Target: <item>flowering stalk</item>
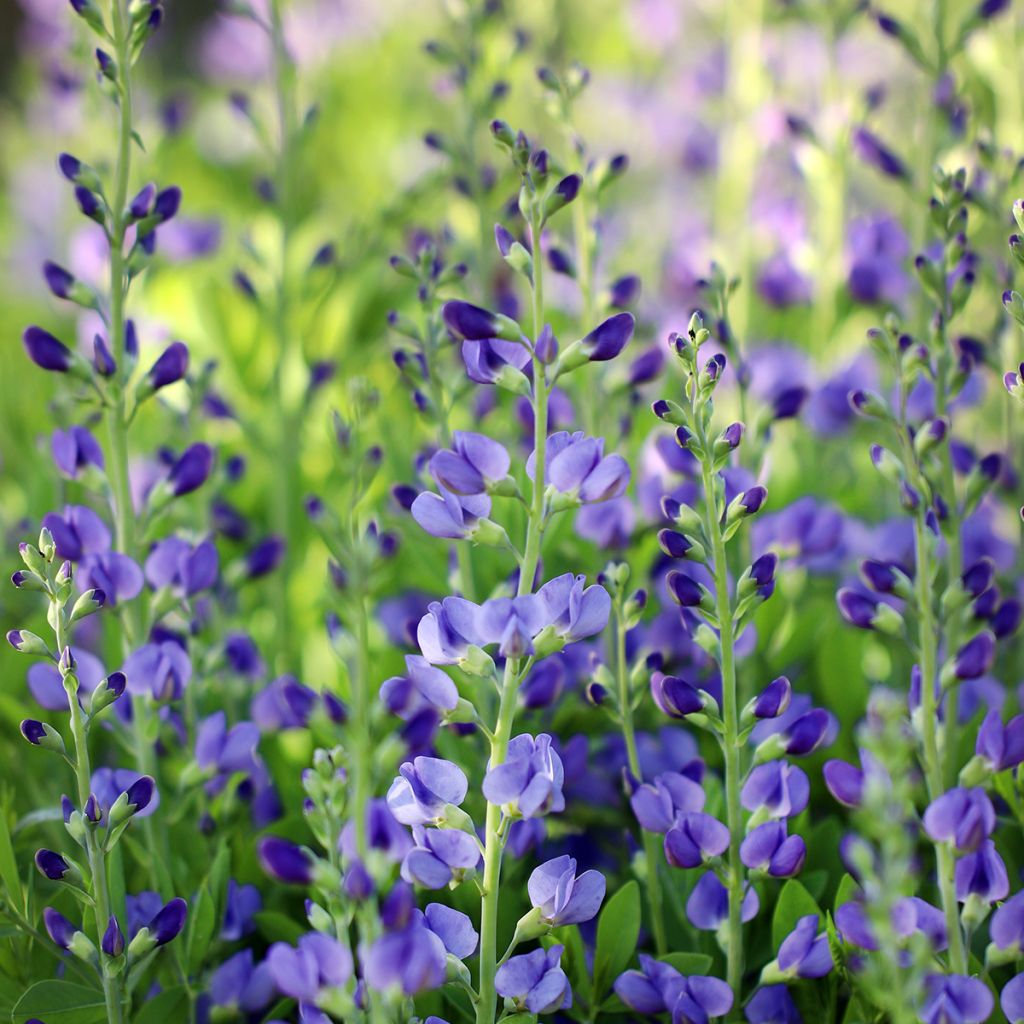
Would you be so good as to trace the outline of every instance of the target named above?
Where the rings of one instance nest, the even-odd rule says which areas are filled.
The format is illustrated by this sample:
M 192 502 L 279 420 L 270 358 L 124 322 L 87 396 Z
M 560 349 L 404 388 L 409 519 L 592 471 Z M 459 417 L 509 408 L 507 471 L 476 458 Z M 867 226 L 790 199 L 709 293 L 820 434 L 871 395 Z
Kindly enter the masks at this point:
M 618 715 L 625 742 L 628 767 L 634 778 L 640 781 L 643 777 L 637 745 L 634 718 L 634 699 L 631 674 L 628 667 L 626 651 L 627 632 L 636 624 L 642 605 L 635 594 L 631 599 L 625 594 L 625 583 L 628 576 L 628 567 L 623 564 L 609 568 L 602 576 L 611 583 L 614 615 L 613 651 L 614 678 L 618 696 Z M 644 853 L 646 884 L 649 916 L 656 949 L 660 956 L 668 951 L 659 865 L 662 859 L 656 835 L 642 828 L 641 835 Z
M 537 344 L 543 328 L 543 269 L 540 246 L 543 223 L 540 211 L 535 208 L 530 223 L 530 235 L 535 255 L 532 277 L 534 457 L 533 491 L 529 509 L 526 542 L 519 569 L 517 596 L 531 594 L 539 560 L 545 520 L 545 459 L 547 436 L 547 368 L 537 355 Z M 504 837 L 500 835 L 501 808 L 488 801 L 485 824 L 480 929 L 480 962 L 478 987 L 477 1024 L 493 1024 L 497 1002 L 495 975 L 498 961 L 497 938 L 498 897 Z M 501 684 L 498 711 L 491 738 L 488 764 L 491 770 L 504 762 L 507 752 L 515 717 L 517 689 L 522 679 L 520 659 L 510 658 L 506 660 Z

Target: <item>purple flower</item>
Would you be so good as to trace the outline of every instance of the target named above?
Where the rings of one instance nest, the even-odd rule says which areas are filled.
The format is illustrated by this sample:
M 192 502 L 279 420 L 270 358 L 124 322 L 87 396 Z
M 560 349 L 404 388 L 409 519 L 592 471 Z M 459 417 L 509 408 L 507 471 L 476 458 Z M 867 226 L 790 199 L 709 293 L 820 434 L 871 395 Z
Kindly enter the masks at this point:
M 741 792 L 742 806 L 762 818 L 787 818 L 800 813 L 807 805 L 809 794 L 809 785 L 806 774 L 799 768 L 784 761 L 775 761 L 752 768 Z
M 958 861 L 955 868 L 955 888 L 958 901 L 965 902 L 970 898 L 983 903 L 992 903 L 1003 899 L 1009 894 L 1009 883 L 1005 864 L 996 850 L 993 840 L 988 839 L 976 851 L 969 853 Z
M 994 1002 L 992 995 L 985 983 L 977 978 L 956 975 L 930 974 L 925 980 L 924 1002 L 919 1010 L 920 1020 L 926 1024 L 948 1024 L 952 1022 L 959 1024 L 980 1024 L 988 1019 L 992 1011 Z
M 391 677 L 381 684 L 379 697 L 389 710 L 407 721 L 426 708 L 433 708 L 442 713 L 454 710 L 459 698 L 457 687 L 445 672 L 433 666 L 422 656 L 406 655 L 406 676 Z
M 159 701 L 168 701 L 180 699 L 191 678 L 192 672 L 191 659 L 180 643 L 173 640 L 166 640 L 156 643 L 148 643 L 132 652 L 125 661 L 122 670 L 127 680 L 128 691 L 134 696 L 147 696 Z
M 464 800 L 468 789 L 468 782 L 463 771 L 450 761 L 431 757 L 420 756 L 400 766 L 399 777 L 394 780 L 387 794 L 387 804 L 396 819 L 405 825 L 432 825 L 444 820 L 445 809 L 449 804 L 457 806 Z
M 800 835 L 788 835 L 785 821 L 769 821 L 755 828 L 744 839 L 740 848 L 741 861 L 752 871 L 778 878 L 791 877 L 800 871 L 806 858 L 806 844 Z
M 542 605 L 545 624 L 553 626 L 557 634 L 571 643 L 596 635 L 606 627 L 610 611 L 611 599 L 604 587 L 597 585 L 585 587 L 585 576 L 566 573 L 551 580 L 541 586 L 536 595 Z
M 51 450 L 55 464 L 61 473 L 71 479 L 77 479 L 82 472 L 93 466 L 102 470 L 105 464 L 102 448 L 89 430 L 81 426 L 73 426 L 66 430 L 55 429 L 51 438 Z
M 228 729 L 225 712 L 218 711 L 199 722 L 195 744 L 195 760 L 201 768 L 211 770 L 221 775 L 229 775 L 235 773 L 250 773 L 258 768 L 256 749 L 260 739 L 260 730 L 253 722 L 242 721 Z
M 560 966 L 560 958 L 564 946 L 555 945 L 546 950 L 539 949 L 527 954 L 512 957 L 498 968 L 495 977 L 495 984 L 498 994 L 513 1000 L 517 1008 L 536 1014 L 546 1014 L 572 1006 L 572 994 L 568 978 Z
M 492 385 L 510 376 L 516 377 L 518 371 L 523 371 L 531 360 L 529 352 L 521 343 L 493 338 L 476 341 L 463 341 L 461 351 L 468 377 L 476 383 Z
M 629 483 L 630 474 L 628 465 L 620 455 L 603 456 L 604 439 L 587 437 L 581 432 L 571 433 L 560 431 L 550 436 L 547 443 L 546 481 L 570 501 L 585 504 L 601 502 L 621 496 Z M 535 474 L 535 456 L 532 452 L 527 461 L 527 472 L 532 478 Z
M 698 880 L 687 901 L 686 908 L 687 918 L 696 929 L 707 931 L 717 931 L 728 918 L 728 891 L 712 870 L 708 871 Z M 757 915 L 759 907 L 759 899 L 756 891 L 748 883 L 745 887 L 742 903 L 742 921 L 747 922 Z
M 373 942 L 367 953 L 363 965 L 364 979 L 372 990 L 384 992 L 397 989 L 409 996 L 440 987 L 445 982 L 447 962 L 447 949 L 442 938 L 428 926 L 426 917 L 413 915 L 407 923 L 388 931 Z
M 996 823 L 995 811 L 989 798 L 983 789 L 975 788 L 955 787 L 932 801 L 924 813 L 923 822 L 925 830 L 934 842 L 949 842 L 958 853 L 977 851 L 994 831 Z
M 208 991 L 214 1005 L 248 1014 L 256 1013 L 268 1005 L 275 995 L 274 979 L 268 961 L 255 965 L 253 950 L 243 949 L 223 962 L 211 975 L 208 984 Z
M 126 794 L 131 813 L 140 817 L 147 817 L 153 814 L 160 805 L 159 793 L 154 787 L 152 779 L 131 769 L 114 769 L 107 767 L 98 767 L 93 773 L 90 784 L 91 792 L 98 802 L 104 820 L 122 795 Z
M 43 848 L 37 851 L 34 858 L 35 865 L 43 876 L 53 881 L 61 881 L 72 870 L 70 865 L 63 856 L 54 851 Z
M 1000 1005 L 1010 1024 L 1021 1024 L 1024 1020 L 1024 972 L 1015 976 L 1002 990 L 1000 1001 Z
M 424 828 L 417 824 L 413 829 L 413 836 L 416 844 L 406 855 L 401 868 L 402 878 L 411 884 L 416 883 L 428 889 L 439 889 L 452 883 L 459 883 L 478 867 L 481 857 L 478 841 L 474 835 L 455 829 Z
M 304 728 L 317 704 L 317 694 L 310 688 L 299 682 L 294 676 L 285 675 L 272 680 L 250 703 L 250 715 L 264 733 L 283 729 Z
M 193 546 L 183 539 L 173 536 L 156 543 L 147 558 L 144 567 L 146 579 L 154 589 L 168 588 L 181 597 L 189 597 L 214 585 L 218 571 L 218 557 L 216 547 L 209 540 Z
M 685 977 L 669 964 L 657 961 L 643 953 L 639 955 L 640 970 L 630 970 L 623 973 L 614 983 L 614 991 L 625 1004 L 636 1013 L 649 1016 L 671 1011 L 673 1022 L 680 1024 L 707 1024 L 708 1018 L 724 1016 L 732 1008 L 733 996 L 727 984 L 716 978 L 701 976 Z
M 101 554 L 109 551 L 111 543 L 111 535 L 107 526 L 93 510 L 85 506 L 77 505 L 67 505 L 62 514 L 48 513 L 43 517 L 42 526 L 46 527 L 52 535 L 56 546 L 57 557 L 74 562 L 80 561 L 87 554 Z
M 432 536 L 449 539 L 473 538 L 479 520 L 488 518 L 491 508 L 491 498 L 483 494 L 459 497 L 440 486 L 440 493 L 424 492 L 418 495 L 413 502 L 410 510 L 413 518 L 422 529 Z
M 100 553 L 83 555 L 76 579 L 77 586 L 82 593 L 91 590 L 101 591 L 104 595 L 107 603 L 113 606 L 126 601 L 131 601 L 141 593 L 144 585 L 144 576 L 141 568 L 128 556 L 116 551 L 105 551 Z
M 824 932 L 818 933 L 819 915 L 812 914 L 800 918 L 792 932 L 781 944 L 776 961 L 778 971 L 785 979 L 800 978 L 821 978 L 830 973 L 834 965 L 827 936 Z
M 551 745 L 551 736 L 543 733 L 534 738 L 526 734 L 514 737 L 509 744 L 506 759 L 503 763 L 489 769 L 483 783 L 483 793 L 489 803 L 501 806 L 513 815 L 530 818 L 564 810 L 565 803 L 562 788 L 564 776 L 561 759 Z
M 553 927 L 585 923 L 595 917 L 605 896 L 606 882 L 600 871 L 588 870 L 576 876 L 576 860 L 566 854 L 548 861 L 536 868 L 531 874 L 527 884 L 527 889 L 531 904 L 540 911 L 542 920 Z
M 940 909 L 917 897 L 904 897 L 896 902 L 891 911 L 891 920 L 894 931 L 899 938 L 905 940 L 918 933 L 924 934 L 935 951 L 939 952 L 946 948 L 947 942 L 944 914 Z M 849 902 L 838 907 L 835 916 L 837 928 L 843 941 L 867 950 L 877 950 L 879 945 L 871 926 L 863 902 Z
M 677 772 L 666 772 L 655 777 L 652 784 L 645 783 L 637 787 L 630 798 L 632 810 L 642 828 L 650 832 L 665 833 L 671 827 L 680 813 L 698 812 L 703 809 L 706 797 L 703 788 L 689 777 Z
M 459 431 L 455 431 L 452 438 L 452 449 L 442 449 L 432 457 L 429 464 L 430 472 L 442 487 L 458 496 L 474 496 L 484 493 L 507 476 L 510 466 L 510 458 L 505 448 L 497 442 L 481 434 Z
M 225 901 L 224 916 L 220 934 L 221 939 L 227 942 L 235 941 L 255 929 L 255 916 L 262 908 L 262 898 L 256 886 L 251 884 L 238 884 L 233 878 L 228 880 Z
M 428 904 L 420 919 L 430 931 L 440 938 L 447 953 L 463 961 L 475 952 L 479 937 L 468 916 L 461 912 L 441 904 Z
M 729 847 L 729 832 L 726 826 L 711 816 L 702 812 L 685 812 L 677 815 L 675 822 L 665 835 L 664 850 L 667 861 L 674 866 L 682 868 L 694 868 L 722 855 Z
M 745 1008 L 745 1015 L 749 1024 L 803 1024 L 802 1018 L 786 985 L 762 985 L 748 1002 Z
M 269 536 L 254 545 L 245 555 L 245 567 L 246 575 L 249 580 L 257 579 L 269 574 L 276 569 L 285 553 L 285 542 L 282 538 L 275 536 Z
M 993 914 L 989 927 L 990 938 L 997 949 L 1018 956 L 1024 943 L 1024 890 L 1012 896 L 997 908 Z
M 273 980 L 279 990 L 284 994 L 305 1003 L 317 1004 L 323 990 L 343 987 L 351 976 L 353 969 L 352 955 L 347 946 L 321 932 L 310 932 L 300 937 L 296 948 L 279 941 L 268 949 L 266 962 Z

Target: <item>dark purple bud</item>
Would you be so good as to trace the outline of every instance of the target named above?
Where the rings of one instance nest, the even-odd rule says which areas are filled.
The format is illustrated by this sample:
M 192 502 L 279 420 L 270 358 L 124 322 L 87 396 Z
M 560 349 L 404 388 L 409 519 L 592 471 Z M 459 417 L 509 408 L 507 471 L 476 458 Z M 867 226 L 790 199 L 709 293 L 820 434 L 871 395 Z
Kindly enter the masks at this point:
M 964 590 L 975 600 L 991 587 L 995 573 L 995 565 L 991 558 L 984 557 L 968 568 L 961 576 L 961 584 Z
M 792 756 L 805 756 L 818 748 L 824 740 L 829 729 L 830 721 L 828 712 L 820 708 L 816 708 L 800 716 L 786 728 L 784 733 L 785 745 L 785 753 Z
M 748 571 L 752 581 L 760 588 L 770 585 L 774 582 L 779 557 L 773 553 L 768 553 L 756 559 Z
M 280 537 L 272 536 L 260 542 L 247 553 L 245 560 L 248 579 L 255 579 L 268 574 L 276 568 L 284 554 L 285 542 Z
M 699 584 L 686 574 L 673 569 L 666 577 L 666 584 L 674 601 L 682 607 L 694 607 L 699 606 L 703 598 L 703 591 Z
M 58 165 L 61 172 L 66 179 L 73 183 L 77 182 L 85 167 L 79 159 L 67 153 L 61 153 L 58 159 Z
M 467 340 L 486 340 L 500 335 L 500 324 L 495 314 L 483 308 L 464 301 L 450 301 L 443 306 L 442 314 L 446 325 L 454 334 Z
M 627 309 L 637 301 L 641 288 L 641 279 L 635 275 L 626 275 L 615 280 L 609 287 L 609 305 L 616 309 Z
M 784 390 L 773 399 L 772 408 L 774 420 L 782 420 L 797 417 L 810 394 L 808 389 L 802 386 L 795 386 Z
M 767 498 L 767 490 L 762 486 L 756 485 L 743 493 L 740 503 L 743 510 L 746 515 L 754 515 L 760 510 Z
M 183 929 L 187 914 L 187 902 L 181 898 L 173 898 L 160 910 L 147 926 L 157 946 L 165 945 L 174 939 Z
M 84 186 L 78 185 L 74 191 L 75 198 L 81 212 L 88 218 L 98 221 L 102 221 L 102 211 L 99 199 L 94 193 Z
M 860 563 L 860 573 L 866 584 L 873 590 L 879 593 L 892 594 L 895 590 L 899 578 L 893 565 L 871 559 L 867 559 Z
M 659 531 L 657 537 L 659 545 L 664 553 L 672 558 L 679 559 L 685 558 L 692 545 L 683 534 L 666 528 Z
M 134 220 L 141 220 L 149 215 L 156 193 L 155 185 L 149 183 L 143 187 L 131 201 L 128 208 L 130 217 Z
M 543 364 L 548 365 L 552 364 L 557 357 L 559 348 L 558 344 L 550 324 L 545 324 L 535 344 L 535 352 L 538 358 Z
M 173 186 L 162 190 L 156 195 L 153 206 L 153 215 L 157 217 L 161 223 L 167 222 L 175 216 L 178 211 L 181 200 L 181 190 Z
M 909 181 L 910 174 L 904 162 L 876 136 L 865 128 L 859 127 L 853 131 L 853 148 L 859 158 L 866 163 L 874 167 L 882 173 L 887 176 Z
M 635 317 L 630 313 L 624 312 L 615 315 L 605 321 L 592 331 L 582 340 L 581 347 L 591 361 L 606 361 L 615 358 L 623 349 L 632 337 L 635 325 Z
M 720 440 L 726 443 L 731 450 L 735 449 L 740 445 L 744 431 L 744 425 L 740 422 L 734 422 L 725 428 L 720 436 Z
M 61 949 L 68 949 L 77 930 L 71 922 L 56 910 L 48 907 L 43 910 L 44 922 L 47 932 L 54 943 Z
M 20 730 L 25 739 L 33 745 L 41 745 L 47 733 L 47 726 L 39 720 L 27 719 L 21 722 L 20 726 Z
M 494 231 L 495 241 L 499 252 L 502 257 L 508 256 L 515 241 L 514 237 L 502 224 L 495 224 Z
M 68 271 L 52 261 L 46 261 L 43 265 L 43 272 L 46 283 L 51 292 L 58 298 L 67 299 L 76 282 L 74 276 Z
M 704 710 L 703 701 L 698 691 L 690 684 L 681 678 L 655 673 L 651 680 L 651 693 L 656 704 L 662 712 L 671 718 L 679 719 Z
M 570 256 L 562 249 L 553 245 L 547 251 L 547 257 L 549 265 L 554 272 L 571 277 L 575 276 L 575 266 Z
M 37 851 L 34 858 L 35 864 L 40 873 L 52 881 L 62 881 L 72 868 L 62 855 L 54 851 L 43 848 Z
M 858 628 L 867 630 L 873 628 L 873 622 L 877 609 L 877 603 L 854 590 L 847 588 L 841 588 L 837 594 L 837 604 L 840 612 L 844 619 Z
M 792 695 L 792 685 L 786 676 L 780 676 L 771 682 L 758 696 L 753 703 L 752 713 L 758 719 L 770 719 L 775 718 L 784 713 L 789 707 Z
M 310 854 L 303 848 L 285 839 L 275 836 L 267 836 L 258 843 L 257 851 L 261 864 L 268 875 L 280 882 L 298 885 L 308 885 L 313 881 L 314 861 Z
M 991 621 L 991 627 L 997 639 L 1001 639 L 1013 635 L 1019 627 L 1022 619 L 1022 606 L 1020 601 L 1015 598 L 1009 598 L 1001 603 Z
M 208 478 L 212 469 L 214 457 L 213 449 L 203 443 L 197 443 L 192 445 L 179 457 L 170 470 L 167 481 L 174 496 L 178 497 L 191 493 L 203 485 Z
M 97 373 L 104 377 L 110 378 L 116 371 L 116 363 L 102 335 L 96 334 L 94 338 L 94 354 L 93 363 Z
M 125 950 L 125 938 L 115 916 L 111 915 L 106 928 L 102 937 L 101 946 L 103 953 L 113 958 L 119 957 Z
M 70 349 L 48 332 L 37 326 L 30 326 L 23 334 L 23 342 L 29 358 L 42 369 L 54 372 L 67 372 L 74 362 L 74 356 Z
M 125 791 L 130 814 L 136 814 L 148 807 L 152 800 L 155 792 L 155 783 L 153 778 L 147 775 L 142 775 Z
M 147 373 L 150 392 L 155 391 L 176 382 L 184 377 L 187 371 L 189 363 L 189 351 L 186 345 L 177 340 L 166 348 Z
M 995 636 L 986 630 L 982 632 L 962 646 L 955 656 L 953 669 L 957 678 L 961 680 L 975 679 L 987 672 L 993 663 L 995 652 Z

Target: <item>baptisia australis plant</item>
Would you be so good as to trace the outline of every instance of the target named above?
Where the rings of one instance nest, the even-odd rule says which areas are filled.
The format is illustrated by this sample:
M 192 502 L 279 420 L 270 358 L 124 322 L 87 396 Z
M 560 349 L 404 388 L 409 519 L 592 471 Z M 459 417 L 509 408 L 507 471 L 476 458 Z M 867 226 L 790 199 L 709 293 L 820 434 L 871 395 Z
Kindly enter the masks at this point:
M 702 363 L 701 349 L 711 336 L 696 312 L 685 335 L 671 335 L 670 342 L 685 372 L 684 402 L 661 399 L 654 406 L 655 415 L 676 427 L 676 443 L 693 457 L 700 471 L 703 511 L 666 496 L 662 509 L 671 526 L 658 535 L 664 554 L 694 567 L 670 571 L 665 582 L 670 597 L 683 609 L 684 622 L 720 672 L 720 694 L 713 696 L 708 685 L 655 671 L 651 677 L 652 694 L 658 707 L 671 718 L 684 719 L 714 736 L 722 752 L 725 824 L 704 811 L 705 793 L 699 778 L 683 772 L 664 773 L 648 783 L 636 778 L 631 804 L 644 831 L 664 834 L 664 856 L 673 867 L 704 870 L 687 901 L 686 914 L 694 928 L 716 932 L 726 955 L 728 1002 L 742 1000 L 745 971 L 743 925 L 757 914 L 760 900 L 751 880 L 791 877 L 801 871 L 807 851 L 802 837 L 788 834 L 786 822 L 807 806 L 810 786 L 805 772 L 787 759 L 809 755 L 828 740 L 829 714 L 809 707 L 788 714 L 793 696 L 790 681 L 781 676 L 751 700 L 743 701 L 737 679 L 737 644 L 758 606 L 773 595 L 778 556 L 764 553 L 733 579 L 726 545 L 766 503 L 767 491 L 759 483 L 736 490 L 725 472 L 743 437 L 743 424 L 734 423 L 717 432 L 713 429 L 713 397 L 728 364 L 720 352 Z M 812 914 L 779 946 L 778 957 L 762 971 L 761 984 L 775 985 L 797 977 L 820 977 L 833 967 L 826 943 L 818 934 L 822 923 Z M 616 988 L 621 998 L 639 1012 L 658 1012 L 630 1002 L 638 990 L 632 978 L 624 977 Z M 671 1008 L 679 982 L 657 981 L 662 1007 Z M 726 1008 L 703 1011 L 709 1016 L 727 1012 Z
M 628 343 L 634 327 L 631 314 L 614 315 L 562 351 L 545 319 L 542 236 L 551 218 L 577 198 L 580 176 L 558 174 L 552 156 L 500 121 L 491 130 L 520 176 L 519 210 L 526 228 L 522 242 L 500 225 L 495 231 L 501 256 L 530 286 L 533 323 L 529 334 L 512 318 L 466 302 L 450 301 L 443 309 L 444 323 L 463 344 L 467 365 L 485 365 L 479 350 L 489 349 L 486 365 L 500 367 L 494 380 L 531 400 L 534 449 L 518 474 L 506 447 L 483 434 L 458 432 L 428 463 L 438 491 L 418 495 L 410 508 L 418 524 L 435 536 L 496 546 L 514 554 L 518 571 L 514 596 L 496 596 L 479 604 L 454 595 L 432 605 L 416 631 L 423 662 L 408 667 L 418 700 L 434 704 L 443 722 L 472 722 L 486 736 L 491 751 L 481 789 L 487 806 L 481 843 L 470 815 L 460 807 L 468 792 L 468 779 L 457 766 L 441 759 L 418 758 L 404 765 L 387 798 L 395 817 L 413 828 L 415 845 L 403 861 L 403 875 L 423 886 L 454 885 L 473 876 L 481 891 L 479 964 L 476 983 L 460 975 L 473 1000 L 477 1021 L 493 1024 L 500 994 L 511 1009 L 542 1013 L 570 1003 L 571 995 L 559 962 L 559 948 L 513 956 L 516 945 L 539 938 L 559 922 L 582 922 L 598 911 L 604 880 L 586 872 L 576 880 L 572 863 L 549 865 L 530 890 L 536 909 L 521 920 L 510 948 L 500 959 L 497 947 L 499 889 L 503 852 L 513 824 L 563 810 L 563 764 L 548 734 L 513 736 L 518 690 L 535 665 L 568 645 L 602 632 L 612 605 L 607 591 L 569 573 L 535 588 L 544 535 L 553 515 L 620 495 L 628 484 L 629 468 L 618 455 L 604 455 L 602 441 L 579 434 L 549 434 L 548 397 L 556 381 L 591 362 L 614 359 Z M 521 551 L 491 514 L 495 498 L 521 502 L 527 509 L 527 535 Z M 437 666 L 451 666 L 467 684 L 461 688 Z M 562 891 L 548 893 L 555 872 Z M 498 706 L 487 697 L 493 686 Z
M 155 950 L 173 940 L 184 927 L 187 909 L 184 899 L 173 898 L 158 908 L 147 925 L 126 938 L 127 922 L 110 892 L 110 857 L 120 857 L 119 841 L 136 816 L 145 816 L 157 799 L 153 777 L 131 773 L 123 789 L 115 783 L 114 792 L 105 799 L 95 792 L 99 773 L 93 774 L 89 749 L 90 731 L 103 721 L 116 701 L 126 698 L 126 676 L 118 671 L 99 681 L 89 693 L 80 684 L 77 665 L 69 640 L 72 628 L 107 604 L 104 592 L 92 587 L 76 596 L 72 563 L 59 558 L 52 533 L 44 526 L 37 545 L 21 544 L 21 556 L 26 568 L 15 573 L 15 584 L 21 589 L 45 593 L 48 601 L 47 619 L 53 632 L 53 644 L 26 630 L 12 630 L 7 637 L 14 649 L 55 666 L 64 694 L 63 708 L 70 711 L 70 744 L 61 729 L 41 720 L 25 719 L 20 729 L 27 742 L 61 757 L 73 771 L 75 799 L 63 797 L 63 815 L 66 832 L 83 851 L 85 862 L 45 847 L 37 851 L 34 862 L 41 875 L 74 898 L 77 913 L 73 921 L 51 905 L 42 912 L 46 931 L 57 948 L 68 952 L 98 974 L 108 1021 L 124 1021 L 137 986 L 147 975 Z M 39 992 L 37 1004 L 31 990 L 24 996 L 29 1005 L 46 1005 L 50 992 Z

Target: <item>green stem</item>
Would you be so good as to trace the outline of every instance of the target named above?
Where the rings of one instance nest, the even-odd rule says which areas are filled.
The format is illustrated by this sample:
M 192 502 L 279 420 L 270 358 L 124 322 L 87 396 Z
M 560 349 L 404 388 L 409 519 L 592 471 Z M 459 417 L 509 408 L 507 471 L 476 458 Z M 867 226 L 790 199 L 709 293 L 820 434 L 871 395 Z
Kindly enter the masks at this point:
M 111 915 L 106 863 L 103 849 L 98 841 L 94 827 L 86 825 L 85 836 L 92 890 L 97 946 L 101 943 Z M 70 721 L 75 748 L 75 771 L 79 806 L 83 811 L 90 797 L 91 781 L 91 768 L 88 746 L 87 730 L 78 698 L 78 686 L 70 687 L 66 677 L 64 681 L 70 708 Z M 122 1020 L 122 996 L 119 976 L 112 975 L 107 969 L 103 953 L 100 949 L 100 971 L 109 1024 L 119 1024 Z M 65 639 L 62 629 L 58 624 L 57 635 L 58 649 L 64 651 Z
M 361 593 L 357 599 L 356 618 L 356 664 L 352 679 L 352 733 L 354 741 L 354 760 L 353 815 L 357 854 L 364 863 L 367 855 L 366 822 L 366 810 L 372 790 L 372 743 L 369 716 L 368 687 L 369 679 L 369 627 L 366 597 Z
M 626 627 L 622 617 L 621 605 L 616 606 L 615 659 L 621 721 L 630 771 L 637 780 L 643 781 L 636 740 L 626 655 Z M 648 906 L 652 933 L 654 937 L 656 950 L 659 956 L 668 952 L 659 869 L 661 853 L 656 835 L 641 828 L 646 868 Z
M 485 825 L 485 843 L 481 906 L 479 976 L 476 1024 L 493 1024 L 497 1005 L 495 978 L 498 956 L 497 944 L 498 900 L 503 842 L 500 833 L 501 809 L 488 802 Z M 534 379 L 534 439 L 535 461 L 533 489 L 526 544 L 520 570 L 518 589 L 519 597 L 531 593 L 539 559 L 543 531 L 547 424 L 547 384 L 544 364 L 535 356 L 533 361 Z M 504 762 L 514 722 L 519 678 L 519 659 L 508 659 L 505 664 L 497 720 L 493 730 L 488 767 L 492 769 Z M 534 265 L 533 298 L 533 325 L 535 342 L 543 327 L 543 279 L 540 259 Z M 534 253 L 540 253 L 540 224 L 536 219 L 531 226 Z
M 736 1005 L 740 1004 L 743 971 L 742 905 L 744 892 L 744 874 L 739 850 L 743 839 L 743 818 L 740 801 L 740 779 L 739 714 L 737 704 L 737 682 L 734 652 L 734 630 L 724 538 L 721 528 L 717 494 L 710 455 L 703 459 L 702 471 L 706 510 L 706 527 L 712 546 L 717 617 L 719 621 L 720 649 L 720 666 L 722 681 L 722 710 L 724 729 L 722 741 L 724 756 L 727 824 L 730 833 L 728 892 L 727 981 L 734 994 Z M 705 452 L 710 447 L 704 443 Z
M 281 0 L 271 2 L 270 15 L 273 50 L 275 93 L 280 134 L 276 174 L 276 196 L 279 213 L 280 241 L 278 277 L 273 312 L 273 328 L 277 349 L 272 388 L 278 434 L 275 440 L 275 478 L 273 512 L 275 528 L 284 540 L 286 553 L 281 584 L 274 589 L 278 657 L 288 663 L 292 650 L 293 631 L 290 627 L 288 595 L 289 568 L 297 563 L 294 497 L 298 489 L 298 424 L 289 404 L 287 392 L 288 372 L 292 349 L 289 325 L 289 306 L 288 261 L 293 228 L 293 148 L 296 142 L 295 122 L 294 67 L 287 51 L 284 35 Z
M 921 681 L 921 704 L 922 756 L 929 799 L 934 800 L 945 791 L 942 763 L 938 746 L 935 688 L 937 652 L 937 629 L 933 613 L 930 583 L 932 568 L 923 513 L 915 517 L 915 542 L 917 602 L 920 619 L 919 634 Z M 939 886 L 949 945 L 950 967 L 957 974 L 967 974 L 967 960 L 954 886 L 954 866 L 952 852 L 946 843 L 935 843 Z

